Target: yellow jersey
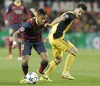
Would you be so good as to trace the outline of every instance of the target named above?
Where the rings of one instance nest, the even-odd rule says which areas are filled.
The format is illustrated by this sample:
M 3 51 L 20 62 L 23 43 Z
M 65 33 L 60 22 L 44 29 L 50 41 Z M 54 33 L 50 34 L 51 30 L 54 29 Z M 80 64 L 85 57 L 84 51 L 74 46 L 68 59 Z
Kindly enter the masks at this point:
M 54 25 L 51 29 L 49 35 L 49 39 L 58 39 L 59 38 L 64 39 L 64 36 L 66 32 L 67 32 L 70 27 L 72 23 L 75 18 L 73 11 L 69 11 L 64 13 L 60 16 L 65 16 L 65 21 L 62 21 Z

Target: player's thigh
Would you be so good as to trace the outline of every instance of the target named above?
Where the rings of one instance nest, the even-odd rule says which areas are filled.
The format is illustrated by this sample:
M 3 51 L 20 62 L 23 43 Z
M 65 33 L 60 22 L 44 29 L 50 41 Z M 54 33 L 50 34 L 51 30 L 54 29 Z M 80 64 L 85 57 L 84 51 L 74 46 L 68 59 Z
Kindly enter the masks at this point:
M 33 46 L 36 51 L 39 55 L 44 52 L 47 52 L 46 48 L 44 44 L 45 43 L 41 41 L 39 42 L 35 42 Z
M 59 39 L 58 44 L 56 44 L 56 46 L 57 48 L 62 50 L 65 51 L 69 51 L 71 47 L 75 46 L 70 42 L 66 40 L 62 39 Z
M 55 58 L 62 58 L 63 56 L 63 51 L 62 50 L 57 48 L 56 46 L 52 45 L 52 51 Z
M 31 43 L 23 42 L 22 42 L 21 46 L 22 56 L 29 55 L 31 55 L 32 44 Z
M 46 52 L 41 52 L 40 55 L 41 58 L 46 61 L 48 60 L 48 53 Z
M 23 56 L 22 57 L 22 62 L 24 63 L 28 63 L 29 59 L 29 55 L 25 55 Z

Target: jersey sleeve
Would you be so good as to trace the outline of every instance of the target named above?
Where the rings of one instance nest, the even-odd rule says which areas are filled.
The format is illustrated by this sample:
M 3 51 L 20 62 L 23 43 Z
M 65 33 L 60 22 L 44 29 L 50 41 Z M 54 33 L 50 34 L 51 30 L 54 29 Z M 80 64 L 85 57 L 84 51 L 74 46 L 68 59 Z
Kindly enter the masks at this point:
M 19 30 L 20 33 L 24 32 L 28 29 L 32 28 L 32 26 L 31 22 L 28 21 L 25 23 L 24 24 Z
M 71 13 L 67 13 L 63 16 L 65 17 L 65 21 L 71 21 L 75 18 L 73 14 Z

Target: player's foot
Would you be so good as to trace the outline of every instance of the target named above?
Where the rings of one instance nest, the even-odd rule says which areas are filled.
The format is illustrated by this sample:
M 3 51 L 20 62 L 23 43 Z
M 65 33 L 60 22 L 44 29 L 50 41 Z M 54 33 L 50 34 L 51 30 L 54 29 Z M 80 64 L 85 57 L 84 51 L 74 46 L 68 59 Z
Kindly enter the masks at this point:
M 68 71 L 67 73 L 63 73 L 61 76 L 61 78 L 70 80 L 74 80 L 75 78 L 73 76 L 72 77 Z
M 22 57 L 18 57 L 19 62 L 21 59 L 22 61 Z
M 27 83 L 26 80 L 26 78 L 24 76 L 20 82 L 21 83 Z
M 12 60 L 12 55 L 10 53 L 7 58 L 7 60 Z
M 38 68 L 37 72 L 38 74 L 43 75 L 44 73 L 45 72 L 40 72 Z
M 41 76 L 39 80 L 41 81 L 45 81 L 52 82 L 54 80 L 49 79 L 49 77 L 48 76 L 44 74 L 44 75 Z

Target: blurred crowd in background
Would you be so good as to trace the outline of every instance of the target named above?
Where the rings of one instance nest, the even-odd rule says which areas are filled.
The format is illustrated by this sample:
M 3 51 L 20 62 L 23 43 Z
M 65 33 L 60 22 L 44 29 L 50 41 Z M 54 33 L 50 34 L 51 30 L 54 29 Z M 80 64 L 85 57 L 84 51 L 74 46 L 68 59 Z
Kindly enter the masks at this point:
M 64 12 L 68 11 L 69 10 L 73 10 L 75 6 L 78 6 L 76 5 L 80 2 L 78 1 L 85 1 L 87 3 L 88 9 L 87 13 L 80 19 L 82 20 L 75 20 L 69 32 L 85 32 L 90 33 L 95 32 L 100 30 L 100 1 L 98 0 L 89 0 L 91 1 L 87 0 L 23 0 L 23 1 L 26 5 L 29 8 L 27 9 L 31 8 L 35 8 L 37 10 L 40 8 L 44 8 L 46 11 L 49 17 L 49 22 L 53 21 L 53 20 Z M 0 0 L 0 31 L 2 31 L 6 30 L 5 28 L 3 16 L 9 5 L 13 0 Z M 45 32 L 48 32 L 49 29 L 45 29 Z M 25 17 L 22 18 L 26 19 Z
M 86 13 L 86 15 L 85 15 L 80 19 L 76 19 L 73 23 L 73 24 L 70 29 L 67 33 L 71 34 L 69 38 L 72 42 L 73 43 L 77 46 L 75 47 L 86 48 L 93 48 L 100 49 L 100 0 L 22 0 L 26 5 L 28 9 L 33 8 L 35 8 L 37 10 L 40 8 L 46 9 L 45 10 L 47 13 L 49 17 L 49 23 L 51 23 L 55 18 L 59 16 L 63 13 L 69 10 L 73 10 L 77 5 L 80 2 L 85 2 L 87 5 L 88 9 Z M 9 28 L 7 28 L 9 27 L 4 25 L 4 13 L 6 12 L 9 5 L 9 4 L 13 2 L 13 0 L 0 0 L 0 32 L 4 32 L 5 31 L 7 32 Z M 45 28 L 44 31 L 44 33 L 48 33 L 50 29 L 49 28 Z M 23 15 L 23 20 L 26 21 L 26 17 L 24 16 Z M 31 16 L 33 16 L 33 15 L 30 11 Z M 2 36 L 1 34 L 1 37 L 3 40 Z M 4 45 L 2 44 L 4 43 L 0 44 L 0 45 Z M 86 34 L 81 34 L 84 33 Z M 79 34 L 76 34 L 77 33 Z M 73 35 L 74 34 L 76 35 Z

